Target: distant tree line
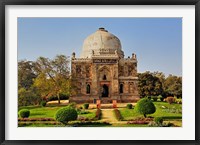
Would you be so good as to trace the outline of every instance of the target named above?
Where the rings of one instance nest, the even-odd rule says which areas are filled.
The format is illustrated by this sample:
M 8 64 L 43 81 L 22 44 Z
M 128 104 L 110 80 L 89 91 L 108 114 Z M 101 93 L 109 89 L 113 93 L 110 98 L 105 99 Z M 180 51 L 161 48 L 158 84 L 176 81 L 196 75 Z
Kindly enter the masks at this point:
M 166 77 L 162 72 L 153 72 L 146 71 L 148 72 L 140 73 L 138 75 L 138 87 L 139 95 L 142 97 L 146 97 L 157 96 L 161 95 L 164 99 L 165 98 L 169 96 L 180 98 L 182 98 L 182 77 L 173 75 L 170 75 Z

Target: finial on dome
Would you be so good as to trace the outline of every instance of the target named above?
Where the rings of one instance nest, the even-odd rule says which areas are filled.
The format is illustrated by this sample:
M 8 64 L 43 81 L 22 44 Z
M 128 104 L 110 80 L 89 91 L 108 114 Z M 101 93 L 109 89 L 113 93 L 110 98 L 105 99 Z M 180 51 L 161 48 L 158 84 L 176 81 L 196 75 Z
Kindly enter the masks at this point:
M 108 32 L 108 31 L 104 29 L 106 28 L 101 27 L 100 26 L 99 31 L 103 31 Z
M 105 28 L 101 27 L 100 26 L 99 30 L 105 30 Z

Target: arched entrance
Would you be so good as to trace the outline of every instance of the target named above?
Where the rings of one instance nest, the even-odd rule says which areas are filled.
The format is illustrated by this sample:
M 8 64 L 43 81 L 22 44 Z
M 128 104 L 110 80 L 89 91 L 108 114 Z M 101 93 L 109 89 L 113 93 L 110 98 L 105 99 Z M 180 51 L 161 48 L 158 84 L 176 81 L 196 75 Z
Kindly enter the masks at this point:
M 105 84 L 101 87 L 103 87 L 102 96 L 103 97 L 108 97 L 109 93 L 109 87 Z

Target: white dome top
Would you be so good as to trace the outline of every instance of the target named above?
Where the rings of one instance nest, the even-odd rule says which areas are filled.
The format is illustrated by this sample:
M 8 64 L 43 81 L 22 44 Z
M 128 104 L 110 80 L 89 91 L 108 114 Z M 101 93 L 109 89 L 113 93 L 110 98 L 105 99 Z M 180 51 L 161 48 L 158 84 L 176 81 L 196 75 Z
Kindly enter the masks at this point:
M 105 50 L 107 52 L 112 54 L 116 51 L 120 53 L 122 52 L 121 47 L 121 43 L 119 39 L 114 35 L 110 33 L 106 30 L 103 28 L 99 28 L 96 32 L 90 35 L 84 40 L 82 52 L 80 57 L 83 58 L 90 58 L 92 54 L 98 55 L 101 50 Z

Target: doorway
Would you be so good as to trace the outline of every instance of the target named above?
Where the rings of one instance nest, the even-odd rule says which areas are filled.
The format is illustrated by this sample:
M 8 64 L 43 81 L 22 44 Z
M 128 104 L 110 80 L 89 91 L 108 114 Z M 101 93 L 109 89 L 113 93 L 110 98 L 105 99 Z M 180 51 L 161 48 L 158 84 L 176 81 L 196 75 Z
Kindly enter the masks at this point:
M 108 97 L 109 93 L 109 87 L 108 86 L 104 84 L 102 87 L 103 87 L 102 96 L 103 97 Z

